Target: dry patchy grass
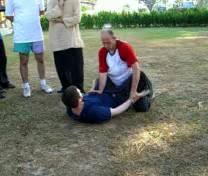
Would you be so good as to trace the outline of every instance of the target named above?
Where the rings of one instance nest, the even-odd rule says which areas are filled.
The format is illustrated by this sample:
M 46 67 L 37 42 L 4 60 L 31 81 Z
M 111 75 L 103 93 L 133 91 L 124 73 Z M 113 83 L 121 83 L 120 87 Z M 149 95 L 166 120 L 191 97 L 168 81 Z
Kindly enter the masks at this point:
M 39 90 L 39 82 L 35 62 L 32 55 L 30 61 L 30 77 L 33 96 L 29 99 L 21 98 L 21 81 L 19 71 L 18 55 L 11 52 L 12 45 L 11 36 L 4 37 L 8 55 L 8 73 L 12 81 L 17 85 L 16 89 L 7 91 L 7 99 L 0 101 L 0 175 L 25 175 L 29 176 L 36 175 L 40 176 L 45 175 L 96 176 L 135 176 L 139 175 L 152 176 L 166 175 L 171 176 L 189 175 L 198 176 L 208 175 L 208 119 L 208 83 L 208 51 L 207 28 L 159 28 L 157 29 L 128 29 L 115 31 L 119 37 L 132 43 L 140 59 L 141 66 L 153 81 L 156 93 L 156 97 L 150 111 L 146 113 L 136 113 L 131 109 L 107 123 L 99 125 L 83 124 L 72 121 L 65 113 L 65 108 L 60 100 L 60 96 L 55 93 L 47 96 Z M 84 50 L 85 60 L 85 86 L 88 90 L 93 79 L 97 77 L 97 53 L 101 44 L 99 40 L 99 31 L 91 30 L 85 30 L 82 34 L 86 46 Z M 47 32 L 45 36 L 46 48 L 47 75 L 49 84 L 56 90 L 59 86 L 59 82 L 54 67 L 52 55 L 48 45 Z

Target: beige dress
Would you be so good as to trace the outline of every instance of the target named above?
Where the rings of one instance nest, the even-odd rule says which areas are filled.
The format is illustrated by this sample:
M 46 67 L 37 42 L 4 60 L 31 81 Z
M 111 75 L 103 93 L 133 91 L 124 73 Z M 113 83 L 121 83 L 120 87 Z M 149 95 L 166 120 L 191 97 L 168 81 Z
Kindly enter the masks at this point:
M 58 0 L 48 0 L 47 10 L 45 14 L 45 15 L 49 21 L 49 38 L 52 50 L 53 51 L 59 51 L 71 48 L 80 48 L 84 47 L 83 40 L 82 40 L 79 28 L 79 24 L 81 19 L 80 4 L 80 0 L 64 0 L 64 4 L 62 9 L 58 5 Z

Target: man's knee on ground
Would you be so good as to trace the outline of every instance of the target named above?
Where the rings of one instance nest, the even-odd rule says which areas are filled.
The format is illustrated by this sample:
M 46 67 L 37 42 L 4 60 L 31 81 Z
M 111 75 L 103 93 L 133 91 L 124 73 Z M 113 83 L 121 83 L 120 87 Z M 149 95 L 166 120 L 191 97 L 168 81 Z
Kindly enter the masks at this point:
M 150 102 L 148 97 L 143 97 L 143 98 L 139 100 L 135 103 L 134 102 L 133 106 L 136 112 L 147 112 L 150 108 Z

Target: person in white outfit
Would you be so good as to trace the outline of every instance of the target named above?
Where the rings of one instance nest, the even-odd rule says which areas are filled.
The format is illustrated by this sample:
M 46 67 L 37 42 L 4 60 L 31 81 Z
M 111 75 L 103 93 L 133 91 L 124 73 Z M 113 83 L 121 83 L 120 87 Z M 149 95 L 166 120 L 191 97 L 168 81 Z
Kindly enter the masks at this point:
M 6 0 L 6 18 L 13 22 L 14 29 L 14 33 L 13 38 L 14 46 L 13 51 L 19 53 L 20 61 L 20 71 L 23 83 L 24 83 L 23 94 L 24 97 L 30 97 L 31 95 L 30 87 L 28 77 L 28 67 L 29 55 L 31 51 L 34 53 L 37 62 L 37 66 L 40 80 L 41 88 L 44 92 L 48 93 L 52 93 L 52 89 L 46 84 L 45 75 L 45 65 L 43 57 L 44 50 L 43 35 L 41 26 L 40 21 L 40 17 L 44 12 L 44 0 L 31 0 L 27 1 L 23 0 Z

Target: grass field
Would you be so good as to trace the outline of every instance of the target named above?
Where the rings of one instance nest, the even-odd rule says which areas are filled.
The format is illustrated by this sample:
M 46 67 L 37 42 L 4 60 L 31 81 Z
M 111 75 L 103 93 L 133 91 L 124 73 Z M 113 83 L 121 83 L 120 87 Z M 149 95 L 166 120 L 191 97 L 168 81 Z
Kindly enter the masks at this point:
M 60 97 L 55 91 L 50 95 L 46 95 L 40 91 L 36 65 L 33 56 L 30 57 L 29 74 L 33 97 L 26 99 L 21 96 L 22 91 L 18 55 L 12 52 L 12 36 L 4 36 L 8 59 L 8 74 L 12 82 L 16 84 L 16 88 L 7 92 L 7 98 L 0 101 L 0 176 L 7 176 L 17 175 L 24 176 L 44 176 L 48 175 L 57 176 L 174 176 L 208 176 L 208 28 L 151 28 L 147 29 L 127 29 L 115 31 L 118 37 L 131 43 L 138 54 L 141 66 L 154 83 L 156 97 L 149 112 L 145 113 L 136 113 L 131 109 L 107 123 L 99 125 L 91 124 L 83 124 L 73 121 L 67 117 L 64 106 L 61 102 Z M 99 38 L 99 31 L 93 30 L 84 30 L 82 34 L 85 44 L 84 52 L 85 60 L 85 89 L 89 90 L 92 80 L 97 77 L 98 68 L 97 53 L 101 45 Z M 47 76 L 48 82 L 56 91 L 60 86 L 55 70 L 47 33 L 45 35 L 46 50 L 45 55 L 47 67 Z

